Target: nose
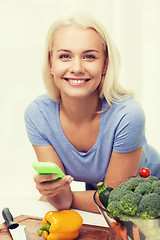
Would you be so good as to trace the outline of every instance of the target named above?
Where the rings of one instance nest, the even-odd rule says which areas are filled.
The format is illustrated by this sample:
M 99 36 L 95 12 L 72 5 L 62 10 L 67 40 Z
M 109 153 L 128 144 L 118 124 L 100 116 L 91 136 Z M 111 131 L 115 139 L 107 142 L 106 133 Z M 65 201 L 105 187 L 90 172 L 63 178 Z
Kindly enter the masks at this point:
M 71 73 L 78 74 L 83 74 L 84 73 L 84 69 L 82 60 L 77 57 L 78 58 L 73 59 L 71 64 L 71 68 L 70 69 Z

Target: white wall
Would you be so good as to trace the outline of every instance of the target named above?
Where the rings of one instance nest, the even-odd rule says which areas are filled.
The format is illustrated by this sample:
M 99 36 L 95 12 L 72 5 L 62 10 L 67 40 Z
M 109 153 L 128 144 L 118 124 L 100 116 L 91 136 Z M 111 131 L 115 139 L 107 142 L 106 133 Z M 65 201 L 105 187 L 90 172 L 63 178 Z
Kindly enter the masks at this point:
M 159 100 L 160 92 L 160 14 L 159 16 L 160 8 L 160 1 L 158 0 L 151 1 L 147 0 L 144 6 L 143 30 L 143 53 L 142 51 L 143 56 L 142 61 L 143 61 L 142 70 L 142 104 L 144 108 L 146 116 L 146 129 L 148 140 L 154 147 L 160 151 L 160 143 L 159 139 L 160 133 L 160 98 Z
M 0 0 L 0 109 L 1 113 L 0 122 L 0 132 L 1 136 L 0 149 L 0 181 L 1 195 L 14 195 L 37 198 L 38 194 L 34 188 L 34 183 L 32 179 L 34 172 L 31 166 L 32 162 L 36 160 L 36 157 L 26 135 L 24 120 L 24 111 L 29 102 L 33 100 L 36 96 L 45 92 L 41 75 L 46 34 L 51 23 L 57 19 L 79 11 L 84 11 L 92 15 L 96 18 L 106 27 L 120 50 L 122 61 L 120 80 L 126 87 L 131 88 L 137 93 L 137 98 L 141 103 L 144 109 L 146 116 L 146 130 L 148 139 L 154 146 L 160 150 L 158 139 L 160 132 L 159 124 L 160 120 L 159 107 L 159 91 L 160 83 L 159 79 L 160 33 L 160 19 L 159 15 L 160 3 L 158 0 L 151 1 L 129 0 L 26 0 L 6 0 L 4 1 Z M 79 189 L 84 188 L 80 184 Z

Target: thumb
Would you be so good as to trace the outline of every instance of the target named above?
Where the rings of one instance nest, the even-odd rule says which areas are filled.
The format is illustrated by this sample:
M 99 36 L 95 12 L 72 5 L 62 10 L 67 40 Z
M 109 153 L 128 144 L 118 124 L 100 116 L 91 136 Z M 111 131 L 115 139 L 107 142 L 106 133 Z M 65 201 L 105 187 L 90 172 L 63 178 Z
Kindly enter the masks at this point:
M 74 178 L 72 176 L 68 175 L 67 174 L 64 178 L 63 176 L 63 180 L 66 180 L 64 181 L 70 184 L 73 180 L 74 182 Z

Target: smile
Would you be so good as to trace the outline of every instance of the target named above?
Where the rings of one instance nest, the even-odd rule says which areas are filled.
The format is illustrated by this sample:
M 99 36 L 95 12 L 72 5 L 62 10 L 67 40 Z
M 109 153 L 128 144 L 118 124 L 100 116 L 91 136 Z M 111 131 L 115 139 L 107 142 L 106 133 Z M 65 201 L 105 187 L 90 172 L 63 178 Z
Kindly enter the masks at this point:
M 92 78 L 84 78 L 86 79 L 82 78 L 84 79 L 80 78 L 65 78 L 63 79 L 69 82 L 67 83 L 70 83 L 72 85 L 82 85 L 91 79 Z

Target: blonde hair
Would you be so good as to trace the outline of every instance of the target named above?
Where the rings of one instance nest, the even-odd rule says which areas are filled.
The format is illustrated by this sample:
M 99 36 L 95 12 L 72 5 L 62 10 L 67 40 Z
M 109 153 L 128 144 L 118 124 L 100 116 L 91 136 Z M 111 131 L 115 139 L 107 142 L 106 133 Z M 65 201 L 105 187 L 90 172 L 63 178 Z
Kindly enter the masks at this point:
M 99 23 L 98 25 L 96 21 L 92 19 L 87 16 L 80 14 L 76 14 L 75 16 L 67 18 L 63 20 L 60 20 L 54 23 L 50 28 L 48 33 L 46 46 L 45 59 L 43 73 L 43 77 L 45 86 L 50 97 L 53 101 L 60 101 L 60 92 L 54 81 L 53 77 L 50 70 L 50 55 L 53 48 L 53 44 L 54 36 L 57 30 L 63 27 L 67 26 L 78 27 L 88 29 L 92 29 L 98 33 L 102 41 L 105 57 L 106 55 L 106 61 L 108 61 L 107 71 L 102 77 L 101 82 L 99 88 L 99 97 L 101 98 L 105 97 L 109 106 L 111 106 L 111 103 L 121 101 L 130 95 L 133 95 L 132 92 L 125 90 L 117 81 L 119 73 L 120 63 L 120 58 L 119 53 L 117 49 L 107 33 Z

